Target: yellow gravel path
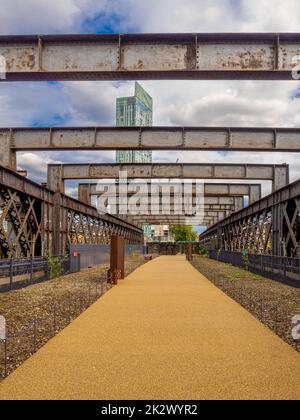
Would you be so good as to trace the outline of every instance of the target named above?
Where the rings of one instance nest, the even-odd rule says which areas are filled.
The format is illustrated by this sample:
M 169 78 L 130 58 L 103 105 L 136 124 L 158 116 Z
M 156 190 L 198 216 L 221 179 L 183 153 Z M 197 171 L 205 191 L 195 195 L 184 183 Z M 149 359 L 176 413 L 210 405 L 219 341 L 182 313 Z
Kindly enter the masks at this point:
M 246 311 L 216 288 L 180 256 L 172 257 L 161 257 L 143 266 L 114 288 L 24 364 L 0 385 L 0 399 L 210 399 L 300 399 L 300 359 L 299 355 L 267 329 Z

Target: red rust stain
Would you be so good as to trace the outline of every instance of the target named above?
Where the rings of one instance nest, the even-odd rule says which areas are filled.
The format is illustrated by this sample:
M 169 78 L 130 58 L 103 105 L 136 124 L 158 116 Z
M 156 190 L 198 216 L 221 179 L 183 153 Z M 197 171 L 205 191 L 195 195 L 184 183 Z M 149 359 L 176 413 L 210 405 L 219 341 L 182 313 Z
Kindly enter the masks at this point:
M 24 70 L 32 70 L 35 68 L 36 60 L 34 53 L 30 50 L 26 50 L 22 52 L 18 52 L 13 49 L 7 48 L 3 53 L 3 55 L 6 59 L 6 63 L 7 71 L 13 71 L 14 69 L 23 71 Z
M 197 54 L 195 45 L 189 45 L 187 48 L 187 50 L 184 58 L 185 62 L 185 65 L 186 69 L 195 69 L 196 63 L 196 54 Z M 180 61 L 179 59 L 178 61 Z
M 236 57 L 233 57 L 229 56 L 227 62 L 223 61 L 222 66 L 225 67 L 247 69 L 251 68 L 254 69 L 258 69 L 263 68 L 267 64 L 266 55 L 267 51 L 263 50 L 261 52 L 257 53 L 246 52 L 238 54 Z

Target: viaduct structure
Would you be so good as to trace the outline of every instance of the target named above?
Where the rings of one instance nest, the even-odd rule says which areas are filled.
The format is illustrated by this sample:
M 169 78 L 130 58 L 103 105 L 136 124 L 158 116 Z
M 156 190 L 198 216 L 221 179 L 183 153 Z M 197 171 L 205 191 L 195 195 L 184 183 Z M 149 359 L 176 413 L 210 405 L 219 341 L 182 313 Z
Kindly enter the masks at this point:
M 300 217 L 300 180 L 291 184 L 262 199 L 257 202 L 217 223 L 200 236 L 200 243 L 208 247 L 214 247 L 221 250 L 256 253 L 266 253 L 270 252 L 274 255 L 299 257 Z
M 274 165 L 271 160 L 266 164 L 218 164 L 210 163 L 188 164 L 116 165 L 106 164 L 50 165 L 48 171 L 48 189 L 33 183 L 17 174 L 17 152 L 29 150 L 195 150 L 251 151 L 262 152 L 300 152 L 300 129 L 246 128 L 169 127 L 120 129 L 98 127 L 68 128 L 0 129 L 0 248 L 2 257 L 38 255 L 51 250 L 62 252 L 72 243 L 88 243 L 109 242 L 111 235 L 117 232 L 133 243 L 142 243 L 142 231 L 136 226 L 114 216 L 100 215 L 88 203 L 74 200 L 64 194 L 64 180 L 88 180 L 117 179 L 120 171 L 126 171 L 128 179 L 191 179 L 232 180 L 251 183 L 255 181 L 272 181 L 272 194 L 266 198 L 250 199 L 250 206 L 243 209 L 236 207 L 235 200 L 243 197 L 229 191 L 224 195 L 217 191 L 213 195 L 207 194 L 203 210 L 205 223 L 210 227 L 200 238 L 202 243 L 214 245 L 221 249 L 248 250 L 252 252 L 267 252 L 270 246 L 274 255 L 299 255 L 299 183 L 289 185 L 289 168 L 286 164 Z M 0 36 L 0 53 L 6 61 L 6 77 L 0 83 L 16 81 L 114 80 L 176 79 L 189 80 L 294 80 L 296 71 L 294 59 L 300 53 L 300 34 L 253 34 L 167 34 L 99 35 L 5 36 Z M 170 215 L 152 215 L 154 222 L 165 222 Z M 140 223 L 150 219 L 138 214 L 133 222 Z
M 63 255 L 71 244 L 109 244 L 111 235 L 119 235 L 124 237 L 131 244 L 143 243 L 143 233 L 141 229 L 116 217 L 106 214 L 101 215 L 92 207 L 78 201 L 63 194 L 56 193 L 29 180 L 9 169 L 0 167 L 0 257 L 5 258 L 45 255 L 48 251 L 56 255 Z

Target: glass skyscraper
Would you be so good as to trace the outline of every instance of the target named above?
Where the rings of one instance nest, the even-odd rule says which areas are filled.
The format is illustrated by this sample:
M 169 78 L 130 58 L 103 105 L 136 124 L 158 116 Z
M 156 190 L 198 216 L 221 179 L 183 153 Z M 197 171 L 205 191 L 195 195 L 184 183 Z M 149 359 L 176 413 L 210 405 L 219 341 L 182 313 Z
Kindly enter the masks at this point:
M 135 85 L 135 95 L 132 97 L 117 98 L 117 114 L 116 118 L 118 127 L 128 127 L 153 126 L 153 98 L 144 90 L 140 84 L 136 82 Z M 117 151 L 116 156 L 116 162 L 121 164 L 124 163 L 152 163 L 152 151 Z

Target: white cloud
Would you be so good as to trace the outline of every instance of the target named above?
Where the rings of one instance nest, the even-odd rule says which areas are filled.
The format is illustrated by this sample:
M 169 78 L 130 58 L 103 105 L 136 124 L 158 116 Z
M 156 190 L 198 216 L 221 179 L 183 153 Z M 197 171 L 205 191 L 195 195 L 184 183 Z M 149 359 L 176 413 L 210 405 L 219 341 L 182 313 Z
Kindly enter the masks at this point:
M 33 34 L 37 33 L 41 34 L 56 33 L 80 33 L 82 30 L 82 26 L 85 20 L 92 17 L 99 12 L 104 11 L 108 4 L 108 0 L 61 0 L 53 2 L 46 0 L 0 0 L 0 33 L 5 35 L 12 34 Z
M 47 166 L 49 164 L 62 163 L 61 161 L 52 159 L 49 155 L 41 155 L 33 153 L 19 153 L 18 156 L 18 167 L 23 170 L 26 170 L 30 172 L 30 178 L 37 182 L 46 182 Z
M 112 1 L 114 5 L 114 11 L 119 10 L 126 19 L 124 26 L 125 28 L 137 25 L 142 32 L 233 32 L 238 31 L 261 32 L 286 32 L 299 31 L 299 24 L 300 6 L 298 0 L 287 0 L 283 2 L 279 0 L 189 0 L 182 1 L 180 0 L 153 0 L 150 2 L 143 0 L 127 0 L 126 2 Z
M 122 84 L 99 82 L 69 82 L 65 84 L 64 90 L 65 96 L 70 107 L 71 120 L 68 124 L 79 125 L 114 125 L 116 118 L 116 98 L 120 96 L 132 95 L 131 89 L 131 84 L 121 83 Z
M 0 0 L 0 26 L 2 34 L 14 34 L 18 33 L 22 34 L 37 33 L 51 32 L 53 31 L 58 32 L 62 30 L 65 31 L 72 27 L 74 21 L 80 13 L 80 10 L 74 0 L 65 0 L 53 3 L 46 0 Z
M 10 84 L 2 83 L 0 90 L 0 126 L 5 127 L 24 126 L 51 121 L 63 120 L 68 114 L 68 104 L 65 97 L 62 93 L 61 86 L 42 83 L 14 83 Z
M 133 28 L 140 32 L 225 32 L 244 31 L 257 32 L 261 31 L 282 32 L 297 32 L 299 28 L 300 5 L 298 0 L 254 0 L 250 1 L 246 0 L 154 0 L 150 1 L 144 0 L 61 0 L 54 3 L 47 0 L 0 0 L 0 34 L 54 33 L 71 32 L 80 33 L 88 22 L 88 28 L 92 31 L 92 23 L 97 19 L 101 22 L 110 23 L 109 19 L 118 17 L 115 29 L 120 32 L 129 31 Z

